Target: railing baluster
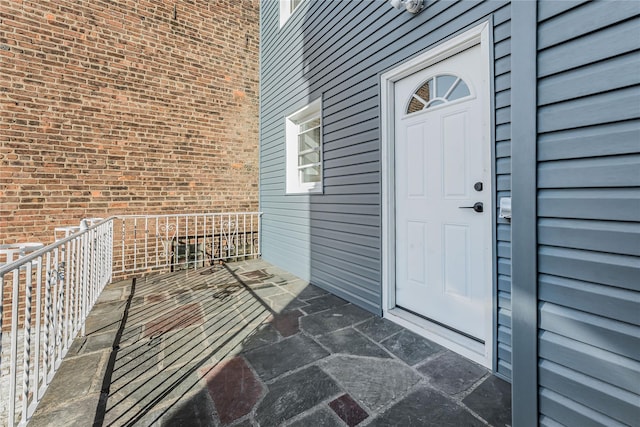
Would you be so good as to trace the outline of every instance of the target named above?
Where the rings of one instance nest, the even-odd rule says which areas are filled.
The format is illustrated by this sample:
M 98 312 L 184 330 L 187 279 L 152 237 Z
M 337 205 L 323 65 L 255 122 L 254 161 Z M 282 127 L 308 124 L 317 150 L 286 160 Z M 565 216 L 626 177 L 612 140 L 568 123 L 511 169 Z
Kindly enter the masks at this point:
M 75 314 L 75 318 L 76 324 L 74 329 L 77 331 L 80 327 L 80 319 L 82 319 L 81 306 L 81 298 L 82 294 L 81 285 L 81 276 L 82 270 L 81 265 L 82 259 L 81 254 L 82 256 L 81 245 L 81 238 L 77 238 L 73 240 L 75 255 L 75 271 L 76 283 Z
M 98 295 L 98 291 L 99 269 L 100 263 L 98 262 L 99 258 L 99 253 L 98 230 L 94 228 L 91 232 L 92 240 L 92 261 L 91 265 L 96 266 L 92 270 L 93 273 L 92 278 L 92 291 L 93 289 L 92 297 L 92 301 L 91 308 L 96 300 Z
M 41 320 L 42 312 L 41 308 L 42 300 L 41 302 L 42 284 L 42 257 L 37 258 L 36 287 L 36 305 L 35 328 L 35 343 L 34 366 L 34 388 L 35 400 L 39 400 L 41 396 L 39 395 L 40 383 L 39 379 L 40 377 L 40 358 L 42 341 L 41 343 Z
M 145 269 L 149 268 L 148 267 L 148 235 L 149 231 L 148 226 L 148 217 L 145 217 L 145 232 L 144 230 L 145 246 L 144 250 L 145 256 Z
M 207 241 L 206 243 L 207 237 L 207 215 L 203 213 L 203 240 L 202 244 L 203 252 L 203 265 L 205 265 L 208 260 L 206 259 Z
M 155 267 L 158 268 L 159 266 L 159 232 L 158 234 L 159 228 L 159 219 L 157 216 L 155 219 L 155 231 L 156 229 L 155 236 L 156 251 L 155 255 L 156 263 Z
M 185 264 L 187 270 L 189 267 L 189 260 L 190 256 L 189 245 L 189 218 L 185 216 L 185 237 L 184 235 L 185 243 L 184 245 L 185 249 Z
M 100 227 L 94 229 L 92 234 L 93 238 L 93 243 L 94 247 L 93 254 L 94 258 L 93 263 L 96 267 L 94 271 L 94 286 L 93 301 L 95 301 L 99 295 L 100 291 L 100 286 L 102 274 L 102 244 L 100 236 Z
M 126 235 L 125 224 L 125 220 L 126 219 L 122 218 L 122 255 L 121 253 L 122 261 L 122 267 L 121 272 L 125 272 L 126 271 L 125 264 L 125 253 Z
M 168 215 L 165 219 L 165 241 L 166 245 L 165 252 L 165 266 L 168 266 L 170 262 L 170 251 L 174 250 L 172 249 L 173 242 L 169 241 L 169 219 Z
M 239 214 L 236 213 L 235 224 L 235 251 L 235 259 L 239 258 L 238 257 L 239 247 Z
M 138 220 L 137 216 L 134 220 L 133 230 L 134 246 L 133 261 L 134 269 L 137 269 L 137 218 Z
M 216 240 L 215 236 L 216 220 L 217 215 L 213 213 L 212 218 L 212 238 L 211 247 L 212 257 L 215 262 L 216 259 L 216 254 L 215 250 Z
M 26 423 L 28 412 L 28 400 L 30 388 L 30 383 L 29 379 L 30 367 L 31 335 L 32 285 L 32 263 L 28 263 L 26 266 L 25 300 L 24 323 L 23 359 L 23 366 L 22 375 L 23 379 L 22 390 L 22 414 L 21 418 L 23 423 Z
M 227 214 L 226 226 L 227 228 L 225 238 L 225 258 L 227 258 L 230 256 L 231 244 L 230 240 L 231 236 L 231 218 L 230 214 Z
M 251 216 L 250 236 L 249 244 L 250 246 L 250 251 L 253 258 L 254 256 L 255 249 L 254 230 L 254 224 L 255 216 L 253 213 Z
M 55 276 L 56 291 L 57 289 L 55 308 L 56 306 L 55 331 L 55 348 L 54 353 L 55 361 L 54 361 L 56 368 L 61 358 L 62 328 L 62 310 L 64 294 L 64 286 L 61 282 L 60 269 L 60 259 L 59 248 L 54 249 L 54 264 L 55 268 L 53 272 Z
M 243 246 L 242 251 L 243 257 L 246 257 L 246 251 L 247 253 L 246 246 L 247 248 L 246 231 L 246 214 L 243 214 L 243 226 L 242 245 Z
M 45 311 L 44 316 L 44 340 L 43 365 L 44 385 L 48 384 L 49 349 L 50 327 L 50 305 L 51 303 L 50 282 L 49 278 L 50 274 L 50 252 L 48 252 L 46 257 L 45 272 L 45 302 L 44 307 Z
M 73 301 L 75 294 L 73 287 L 74 283 L 73 274 L 73 254 L 72 241 L 65 244 L 66 261 L 65 262 L 65 278 L 67 290 L 67 295 L 65 313 L 66 334 L 64 338 L 65 342 L 65 348 L 70 346 L 74 335 L 73 324 Z
M 91 274 L 92 273 L 91 266 L 92 254 L 91 241 L 91 237 L 88 232 L 85 236 L 85 264 L 87 265 L 86 272 L 85 299 L 84 312 L 83 317 L 88 316 L 91 308 L 92 291 Z
M 100 291 L 100 285 L 102 281 L 102 276 L 103 272 L 102 263 L 103 249 L 101 235 L 100 226 L 94 230 L 95 254 L 96 259 L 95 262 L 96 266 L 95 281 L 94 302 L 99 295 Z
M 174 268 L 178 265 L 179 253 L 179 246 L 178 244 L 180 235 L 179 230 L 179 217 L 177 216 L 175 217 L 176 221 L 176 237 L 174 242 L 175 246 L 173 254 L 173 262 Z
M 9 417 L 9 425 L 13 426 L 15 423 L 15 405 L 16 393 L 17 371 L 17 351 L 18 331 L 19 287 L 19 282 L 20 270 L 18 269 L 13 272 L 12 302 L 11 321 L 11 332 L 10 355 L 10 387 L 9 391 L 10 395 L 9 400 L 10 404 Z
M 69 321 L 70 321 L 70 316 L 69 312 L 70 308 L 70 299 L 71 295 L 70 284 L 71 278 L 69 274 L 70 260 L 70 253 L 69 249 L 68 244 L 65 244 L 61 247 L 64 248 L 63 254 L 64 266 L 63 270 L 64 278 L 65 292 L 67 296 L 65 299 L 64 318 L 63 348 L 67 348 L 69 339 L 71 332 Z
M 112 278 L 113 259 L 113 221 L 110 221 L 108 227 L 108 241 L 107 243 L 109 251 L 109 259 L 107 263 L 108 273 L 108 280 L 109 282 Z
M 97 238 L 97 230 L 93 229 L 89 234 L 91 243 L 91 258 L 90 263 L 93 267 L 91 270 L 92 273 L 91 278 L 91 303 L 89 309 L 89 313 L 93 306 L 95 301 L 97 297 L 97 285 L 99 264 L 98 261 L 98 252 L 99 248 Z
M 98 253 L 97 242 L 97 230 L 94 229 L 90 234 L 91 238 L 91 260 L 90 264 L 96 267 L 91 270 L 92 271 L 91 286 L 92 286 L 91 303 L 89 308 L 89 312 L 91 310 L 97 298 L 97 274 L 98 266 L 97 257 Z
M 4 316 L 4 290 L 5 274 L 0 274 L 0 375 L 2 375 L 3 359 L 2 355 L 3 353 L 3 344 L 2 346 L 3 338 Z
M 198 218 L 197 214 L 194 218 L 195 226 L 195 233 L 194 262 L 194 268 L 198 268 L 197 267 L 199 263 L 198 257 L 199 255 L 198 246 Z
M 82 248 L 81 247 L 82 255 L 82 268 L 81 291 L 81 315 L 82 319 L 86 319 L 87 314 L 88 290 L 88 274 L 86 265 L 88 264 L 88 237 L 87 233 L 82 235 L 82 242 L 81 240 Z M 84 336 L 86 331 L 84 321 L 81 328 L 81 335 Z

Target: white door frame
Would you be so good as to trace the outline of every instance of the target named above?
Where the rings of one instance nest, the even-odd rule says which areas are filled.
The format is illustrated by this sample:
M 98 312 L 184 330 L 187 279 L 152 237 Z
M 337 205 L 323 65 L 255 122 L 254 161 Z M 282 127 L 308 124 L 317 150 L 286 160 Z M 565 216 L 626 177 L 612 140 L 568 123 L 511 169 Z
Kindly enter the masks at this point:
M 492 370 L 494 359 L 495 324 L 494 315 L 496 297 L 494 288 L 495 268 L 495 248 L 491 255 L 492 262 L 489 270 L 488 284 L 491 288 L 491 295 L 487 295 L 485 306 L 486 341 L 484 345 L 396 307 L 395 300 L 395 178 L 395 118 L 394 114 L 395 92 L 395 82 L 476 45 L 480 44 L 483 64 L 488 79 L 490 75 L 489 22 L 484 22 L 381 75 L 381 92 L 382 220 L 382 300 L 383 316 Z M 485 143 L 491 144 L 490 85 L 488 81 L 480 90 L 484 91 L 485 107 L 482 112 L 482 124 Z M 492 203 L 491 207 L 485 210 L 491 217 L 491 224 L 495 223 L 495 208 Z M 491 160 L 491 177 L 495 173 Z

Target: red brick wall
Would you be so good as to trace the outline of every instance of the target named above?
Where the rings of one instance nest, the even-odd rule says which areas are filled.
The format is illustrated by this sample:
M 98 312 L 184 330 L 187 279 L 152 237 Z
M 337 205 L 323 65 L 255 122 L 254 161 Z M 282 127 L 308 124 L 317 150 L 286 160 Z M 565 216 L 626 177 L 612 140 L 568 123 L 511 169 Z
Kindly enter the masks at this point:
M 82 217 L 105 217 L 117 214 L 188 213 L 257 210 L 258 154 L 258 0 L 51 0 L 0 0 L 0 244 L 21 241 L 52 242 L 54 226 L 77 225 Z

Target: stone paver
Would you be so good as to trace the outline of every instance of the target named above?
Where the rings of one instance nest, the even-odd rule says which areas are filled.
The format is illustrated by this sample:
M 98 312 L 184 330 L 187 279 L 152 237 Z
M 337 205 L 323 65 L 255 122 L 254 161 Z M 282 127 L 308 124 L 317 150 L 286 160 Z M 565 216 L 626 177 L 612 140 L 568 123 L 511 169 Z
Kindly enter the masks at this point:
M 201 363 L 210 349 L 206 334 L 203 333 L 201 328 L 196 327 L 192 327 L 181 331 L 169 333 L 162 337 L 161 343 L 162 351 L 160 355 L 163 367 L 169 367 L 173 366 L 178 367 Z
M 348 302 L 338 297 L 331 294 L 327 294 L 320 297 L 306 300 L 307 306 L 302 307 L 302 309 L 306 314 L 310 314 L 321 311 L 340 306 L 348 304 Z
M 99 334 L 92 334 L 85 337 L 74 340 L 74 341 L 67 354 L 69 357 L 99 351 L 103 351 L 107 348 L 110 348 L 113 344 L 116 337 L 117 330 L 113 330 L 108 332 Z
M 380 342 L 389 350 L 389 351 L 410 365 L 414 365 L 424 360 L 428 357 L 444 350 L 441 346 L 426 339 L 408 330 L 404 330 Z
M 307 303 L 294 297 L 291 293 L 283 293 L 281 294 L 275 295 L 265 298 L 265 301 L 272 310 L 279 313 L 284 311 L 291 310 L 303 307 L 307 305 Z
M 402 327 L 386 319 L 378 317 L 374 317 L 368 321 L 355 326 L 355 328 L 375 341 L 379 342 L 404 329 Z
M 336 380 L 350 395 L 367 408 L 373 411 L 378 411 L 390 403 L 404 396 L 421 380 L 420 376 L 405 364 L 396 360 L 367 358 L 350 356 L 339 356 L 324 361 L 319 365 Z
M 160 317 L 145 324 L 145 329 L 144 333 L 145 337 L 156 336 L 171 331 L 183 329 L 189 326 L 196 325 L 201 325 L 203 321 L 203 313 L 200 304 L 196 303 L 188 303 L 164 314 Z
M 250 418 L 248 418 L 246 419 L 241 421 L 233 424 L 233 427 L 253 427 L 254 425 Z
M 439 427 L 458 427 L 463 426 L 467 427 L 484 426 L 483 422 L 479 420 L 454 401 L 443 396 L 433 389 L 421 388 L 393 406 L 372 422 L 368 426 L 383 427 L 395 426 L 412 427 L 424 427 L 428 426 Z
M 340 353 L 358 356 L 365 356 L 383 358 L 388 358 L 392 357 L 386 351 L 357 331 L 351 328 L 348 328 L 336 331 L 317 337 L 317 341 L 327 348 L 333 353 Z
M 156 425 L 167 426 L 211 427 L 216 427 L 216 411 L 212 401 L 205 391 L 201 391 L 186 402 L 173 406 L 165 410 L 160 420 Z
M 289 419 L 315 406 L 324 400 L 339 393 L 340 389 L 336 383 L 315 365 L 282 378 L 269 386 L 269 391 L 256 410 L 256 421 L 264 426 L 276 426 Z
M 48 427 L 61 425 L 59 420 L 64 420 L 64 427 L 85 427 L 92 424 L 95 416 L 99 394 L 82 398 L 59 406 L 52 410 L 48 411 L 40 407 L 32 419 L 29 423 L 29 427 Z
M 284 289 L 296 296 L 299 299 L 304 301 L 321 296 L 329 294 L 328 292 L 316 286 L 311 285 L 299 279 L 293 281 L 279 285 Z
M 345 425 L 341 420 L 339 420 L 336 414 L 326 407 L 322 407 L 315 411 L 288 425 L 288 427 L 341 427 Z
M 255 280 L 259 283 L 270 279 L 274 276 L 267 272 L 265 268 L 261 268 L 263 269 L 259 269 L 240 273 L 240 277 Z
M 246 362 L 240 356 L 211 367 L 202 368 L 200 372 L 206 382 L 208 391 L 215 404 L 220 421 L 224 424 L 228 424 L 245 416 L 251 411 L 263 392 L 263 387 L 253 374 Z
M 89 317 L 86 336 L 76 338 L 29 426 L 135 425 L 140 426 L 279 426 L 314 427 L 353 426 L 484 425 L 481 417 L 492 425 L 510 424 L 510 386 L 488 374 L 486 370 L 430 341 L 372 314 L 259 259 L 192 270 L 138 278 L 134 287 L 129 280 L 108 285 Z
M 118 301 L 122 300 L 126 289 L 127 293 L 130 288 L 129 286 L 123 287 L 125 286 L 116 287 L 118 286 L 114 286 L 106 289 L 102 292 L 97 302 L 99 304 L 105 303 L 107 302 Z
M 154 409 L 172 406 L 180 406 L 186 404 L 196 392 L 203 388 L 198 373 L 192 368 L 183 368 L 179 369 L 166 369 L 160 370 L 154 375 L 147 378 L 131 382 L 124 382 L 118 385 L 112 385 L 106 407 L 106 418 L 107 424 L 125 425 L 143 417 Z
M 86 332 L 88 334 L 97 334 L 119 329 L 121 318 L 125 303 L 117 303 L 96 304 L 92 311 L 93 315 L 88 318 L 85 324 Z M 94 315 L 93 310 L 97 310 Z
M 274 315 L 271 324 L 272 322 L 273 327 L 277 330 L 282 337 L 286 337 L 291 336 L 296 334 L 300 331 L 299 326 L 299 319 L 303 314 L 301 311 L 296 309 L 297 310 L 287 311 L 283 313 Z
M 267 297 L 284 294 L 288 295 L 290 299 L 292 295 L 288 293 L 283 289 L 279 287 L 272 283 L 265 284 L 261 284 L 249 287 L 251 290 L 249 292 L 258 297 L 264 299 Z
M 363 408 L 359 406 L 357 402 L 347 394 L 345 394 L 330 402 L 329 406 L 349 427 L 353 427 L 359 424 L 366 419 L 369 415 Z
M 496 426 L 507 426 L 511 425 L 511 388 L 509 383 L 494 376 L 490 376 L 462 401 L 462 402 L 478 414 L 490 424 Z
M 247 351 L 265 346 L 279 341 L 280 338 L 277 330 L 270 324 L 264 324 L 255 329 L 250 335 L 246 337 L 242 344 L 244 351 Z
M 105 368 L 106 353 L 93 353 L 66 360 L 61 366 L 57 374 L 49 385 L 46 393 L 39 405 L 37 410 L 45 412 L 58 405 L 60 396 L 63 396 L 72 390 L 75 396 L 81 398 L 91 393 L 99 393 L 100 389 L 100 385 L 96 374 L 103 373 Z
M 155 339 L 149 339 L 137 342 L 129 346 L 123 347 L 118 350 L 115 357 L 115 361 L 111 375 L 111 380 L 115 383 L 120 381 L 124 382 L 134 380 L 156 374 L 159 365 L 162 347 L 161 346 L 162 338 L 158 337 Z
M 487 374 L 487 369 L 457 354 L 450 351 L 446 351 L 418 368 L 418 370 L 429 379 L 432 386 L 439 389 L 448 394 L 453 395 L 461 393 L 468 389 Z
M 246 354 L 246 358 L 263 380 L 268 381 L 285 373 L 316 361 L 327 356 L 329 353 L 309 337 L 302 335 L 297 335 L 282 341 L 254 350 L 250 351 Z
M 208 336 L 216 337 L 222 335 L 226 335 L 229 331 L 243 328 L 246 326 L 246 322 L 243 317 L 240 311 L 232 307 L 233 308 L 218 312 L 209 313 L 205 314 L 204 331 Z
M 349 304 L 306 316 L 301 319 L 301 327 L 305 332 L 315 336 L 320 335 L 344 328 L 373 317 L 373 315 L 358 307 Z

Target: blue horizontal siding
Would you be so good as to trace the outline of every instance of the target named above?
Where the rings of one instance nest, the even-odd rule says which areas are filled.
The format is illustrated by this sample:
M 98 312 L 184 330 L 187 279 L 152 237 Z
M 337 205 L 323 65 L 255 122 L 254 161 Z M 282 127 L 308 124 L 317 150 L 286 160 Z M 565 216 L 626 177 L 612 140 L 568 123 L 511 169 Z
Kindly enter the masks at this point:
M 539 2 L 538 7 L 538 207 L 539 391 L 540 425 L 639 425 L 640 415 L 640 224 L 640 68 L 639 48 L 640 3 L 636 2 Z
M 496 181 L 496 197 L 509 197 L 511 168 L 510 159 L 511 130 L 510 125 L 510 49 L 510 6 L 503 2 L 426 2 L 426 10 L 415 16 L 399 13 L 385 2 L 304 2 L 283 27 L 279 27 L 277 2 L 263 2 L 261 9 L 261 143 L 260 202 L 264 217 L 263 258 L 375 313 L 381 314 L 381 175 L 379 74 L 486 19 L 492 19 L 495 63 L 495 89 Z M 285 195 L 284 118 L 320 95 L 323 101 L 323 195 Z M 496 244 L 501 287 L 497 308 L 501 313 L 496 329 L 499 349 L 498 371 L 509 379 L 511 352 L 510 329 L 510 224 L 500 219 L 499 239 Z

